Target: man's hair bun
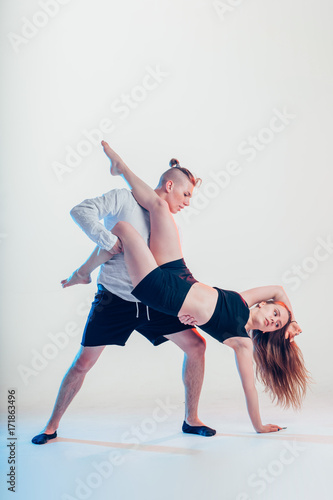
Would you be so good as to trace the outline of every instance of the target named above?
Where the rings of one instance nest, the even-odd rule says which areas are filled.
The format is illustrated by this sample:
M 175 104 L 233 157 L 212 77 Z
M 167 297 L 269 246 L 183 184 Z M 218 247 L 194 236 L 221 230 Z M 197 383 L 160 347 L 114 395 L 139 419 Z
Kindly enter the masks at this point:
M 176 159 L 174 158 L 170 160 L 169 165 L 171 167 L 175 167 L 173 166 L 179 165 L 179 161 Z
M 169 163 L 169 167 L 170 167 L 167 171 L 163 173 L 160 179 L 158 187 L 160 187 L 169 180 L 176 181 L 180 181 L 178 173 L 184 174 L 194 187 L 197 186 L 199 187 L 201 180 L 200 178 L 196 178 L 189 170 L 185 168 L 180 165 L 178 159 L 172 158 Z

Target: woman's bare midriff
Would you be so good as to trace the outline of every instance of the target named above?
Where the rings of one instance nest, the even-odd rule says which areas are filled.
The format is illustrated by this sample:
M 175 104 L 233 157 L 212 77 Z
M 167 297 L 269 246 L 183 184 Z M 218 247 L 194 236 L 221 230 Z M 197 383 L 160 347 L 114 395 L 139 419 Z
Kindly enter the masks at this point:
M 216 289 L 201 283 L 195 283 L 190 289 L 177 316 L 188 315 L 192 316 L 196 319 L 198 327 L 199 326 L 207 323 L 212 316 L 215 309 L 218 297 L 218 293 Z

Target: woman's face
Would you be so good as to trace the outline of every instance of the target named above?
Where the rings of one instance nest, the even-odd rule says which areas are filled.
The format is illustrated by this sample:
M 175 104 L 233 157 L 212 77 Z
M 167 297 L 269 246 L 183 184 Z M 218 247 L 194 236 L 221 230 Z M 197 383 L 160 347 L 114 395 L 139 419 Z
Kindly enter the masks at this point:
M 255 329 L 261 330 L 264 333 L 268 332 L 272 332 L 280 329 L 288 323 L 289 319 L 289 314 L 286 308 L 278 304 L 267 302 L 260 302 L 257 307 L 253 309 L 253 318 L 255 326 Z

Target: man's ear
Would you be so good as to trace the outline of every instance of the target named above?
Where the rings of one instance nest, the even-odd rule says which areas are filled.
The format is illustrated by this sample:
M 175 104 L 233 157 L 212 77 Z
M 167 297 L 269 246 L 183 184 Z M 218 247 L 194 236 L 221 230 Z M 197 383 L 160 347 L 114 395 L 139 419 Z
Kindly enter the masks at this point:
M 166 192 L 170 193 L 172 190 L 174 184 L 172 180 L 168 180 L 165 184 L 165 188 Z

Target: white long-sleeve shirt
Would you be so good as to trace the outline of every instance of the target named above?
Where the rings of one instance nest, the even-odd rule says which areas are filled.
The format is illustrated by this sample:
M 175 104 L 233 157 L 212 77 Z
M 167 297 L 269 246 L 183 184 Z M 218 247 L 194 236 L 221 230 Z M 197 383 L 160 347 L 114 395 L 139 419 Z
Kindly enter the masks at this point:
M 108 192 L 99 197 L 91 199 L 87 199 L 73 208 L 70 213 L 74 220 L 93 242 L 103 249 L 110 250 L 114 245 L 117 239 L 110 231 L 118 221 L 127 221 L 137 230 L 148 244 L 150 232 L 150 223 L 149 212 L 144 209 L 137 203 L 132 194 L 127 188 L 122 189 L 115 189 Z M 135 302 L 138 300 L 130 294 L 133 288 L 126 266 L 123 253 L 113 256 L 111 259 L 101 266 L 97 281 L 98 284 L 102 284 L 106 289 L 125 300 Z M 100 221 L 104 218 L 104 225 Z

